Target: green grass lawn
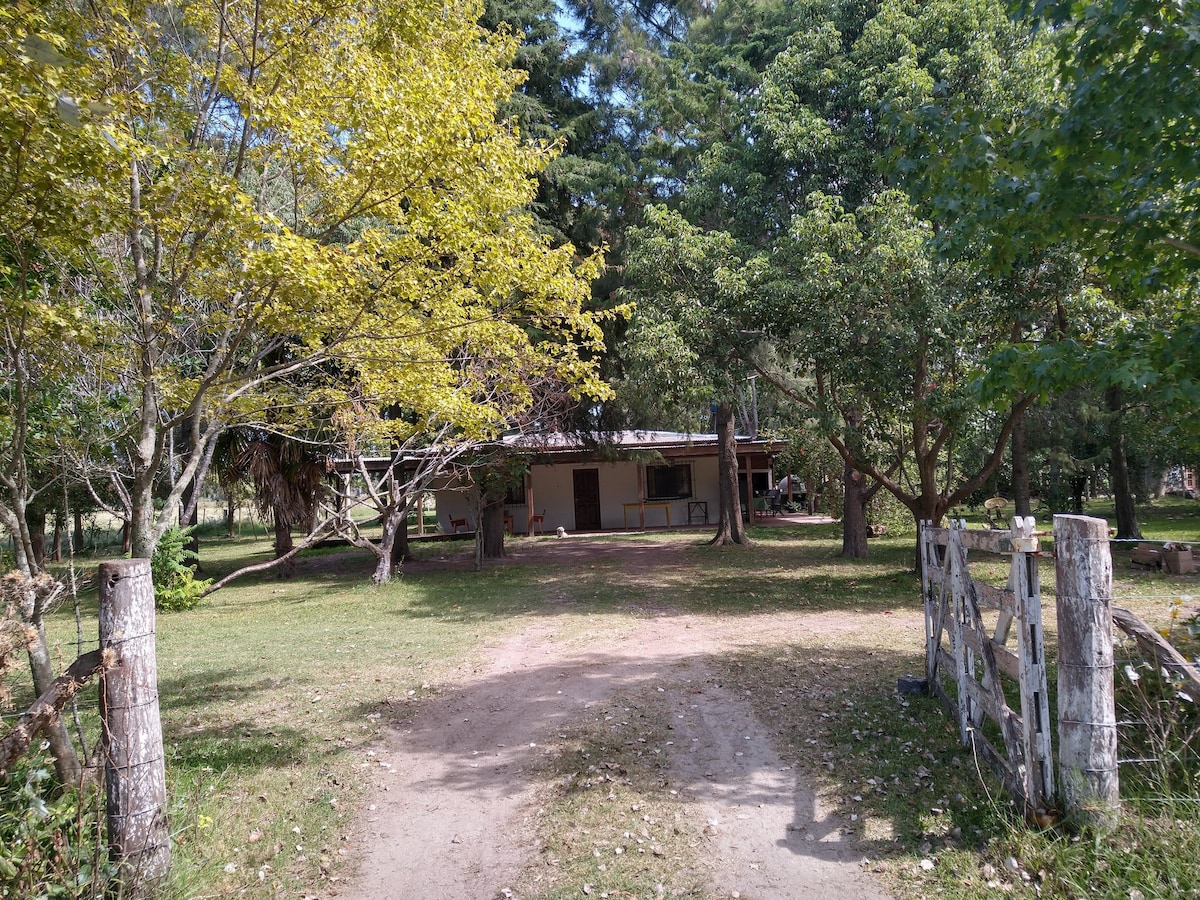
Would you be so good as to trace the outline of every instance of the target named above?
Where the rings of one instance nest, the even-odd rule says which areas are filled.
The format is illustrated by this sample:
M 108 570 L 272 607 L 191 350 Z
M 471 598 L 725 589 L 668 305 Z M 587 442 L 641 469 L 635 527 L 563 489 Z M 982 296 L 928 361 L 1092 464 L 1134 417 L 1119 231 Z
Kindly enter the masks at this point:
M 596 629 L 620 632 L 649 607 L 669 607 L 704 616 L 747 617 L 777 610 L 874 614 L 920 609 L 911 535 L 873 541 L 870 560 L 841 561 L 838 526 L 753 528 L 754 546 L 725 551 L 705 546 L 698 532 L 651 536 L 686 543 L 683 563 L 638 579 L 616 578 L 612 565 L 492 564 L 479 573 L 459 567 L 434 568 L 378 588 L 370 585 L 371 559 L 341 547 L 306 554 L 290 582 L 258 574 L 216 593 L 195 610 L 158 616 L 159 675 L 175 854 L 172 890 L 177 897 L 303 897 L 337 876 L 381 727 L 467 676 L 486 646 L 539 617 L 555 616 L 557 634 L 582 640 Z M 879 867 L 900 886 L 900 896 L 995 896 L 1132 897 L 1200 896 L 1200 814 L 1196 803 L 1130 798 L 1132 813 L 1114 839 L 1100 843 L 1059 831 L 1031 832 L 1016 823 L 996 784 L 961 749 L 940 707 L 926 698 L 900 698 L 894 690 L 897 675 L 921 673 L 923 648 L 882 630 L 817 641 L 800 634 L 786 644 L 745 650 L 720 661 L 729 682 L 747 692 L 763 720 L 779 734 L 780 753 L 821 778 L 840 814 L 865 824 L 861 836 Z M 1171 598 L 1199 595 L 1197 579 L 1135 570 L 1117 561 L 1115 594 L 1157 627 L 1170 626 Z M 1142 512 L 1146 537 L 1200 542 L 1200 516 L 1196 502 L 1164 501 Z M 203 576 L 213 577 L 270 554 L 270 542 L 264 535 L 206 542 L 202 548 Z M 51 622 L 62 669 L 75 656 L 75 617 L 63 610 Z M 469 542 L 420 545 L 416 552 L 430 559 L 471 554 Z M 550 827 L 569 829 L 572 816 L 555 807 L 546 812 Z M 95 600 L 86 601 L 83 621 L 95 623 Z M 611 540 L 637 547 L 639 535 L 614 535 Z M 1043 594 L 1052 598 L 1051 577 L 1043 570 Z

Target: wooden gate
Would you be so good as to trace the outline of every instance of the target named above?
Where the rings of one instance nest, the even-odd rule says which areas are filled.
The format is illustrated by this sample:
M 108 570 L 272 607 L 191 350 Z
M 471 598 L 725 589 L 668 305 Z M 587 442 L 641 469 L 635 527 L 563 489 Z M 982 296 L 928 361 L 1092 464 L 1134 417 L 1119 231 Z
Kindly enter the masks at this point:
M 929 691 L 939 698 L 958 724 L 962 745 L 972 747 L 988 764 L 1028 815 L 1047 808 L 1055 791 L 1037 552 L 1039 543 L 1033 533 L 1035 519 L 1014 517 L 1011 530 L 966 530 L 965 522 L 952 522 L 950 528 L 934 527 L 926 521 L 921 528 L 922 585 L 926 627 L 926 681 Z M 1011 562 L 1007 585 L 1002 588 L 971 578 L 967 550 L 1010 556 Z M 1020 714 L 1011 709 L 1006 698 L 1005 682 L 1019 686 Z M 1007 642 L 1015 629 L 1016 650 L 1010 649 Z

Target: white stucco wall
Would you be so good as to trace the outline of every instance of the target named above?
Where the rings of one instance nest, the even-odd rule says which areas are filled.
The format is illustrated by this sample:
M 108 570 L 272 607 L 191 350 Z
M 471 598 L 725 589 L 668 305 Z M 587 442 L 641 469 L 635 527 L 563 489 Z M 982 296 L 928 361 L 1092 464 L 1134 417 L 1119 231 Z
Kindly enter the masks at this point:
M 576 531 L 573 472 L 577 469 L 597 470 L 599 483 L 601 526 L 604 530 L 623 529 L 627 523 L 632 530 L 638 527 L 638 512 L 631 508 L 626 516 L 624 504 L 638 502 L 637 464 L 629 462 L 534 466 L 531 471 L 535 512 L 545 512 L 545 528 L 552 533 L 559 525 L 570 532 Z M 717 462 L 714 456 L 686 461 L 692 466 L 692 500 L 707 502 L 709 521 L 715 520 L 717 508 Z M 688 524 L 688 499 L 646 502 L 669 502 L 671 526 Z M 652 507 L 646 510 L 646 526 L 650 528 L 666 526 L 666 517 L 662 508 Z M 518 532 L 524 530 L 525 507 L 508 507 L 515 517 Z
M 620 530 L 627 524 L 631 530 L 638 528 L 638 510 L 631 508 L 626 519 L 624 504 L 638 502 L 637 464 L 630 462 L 587 463 L 533 466 L 530 473 L 533 489 L 535 514 L 544 514 L 544 532 L 553 534 L 560 525 L 570 533 L 577 533 L 574 497 L 574 470 L 591 469 L 598 473 L 602 530 Z M 706 503 L 708 523 L 716 522 L 719 506 L 717 460 L 715 456 L 680 460 L 692 467 L 692 500 Z M 466 494 L 450 491 L 437 491 L 436 498 L 438 520 L 442 531 L 450 533 L 450 519 L 468 517 L 472 530 L 475 524 Z M 647 500 L 647 503 L 669 502 L 671 526 L 688 525 L 688 499 L 674 499 L 669 501 Z M 525 534 L 528 512 L 524 504 L 506 504 L 505 511 L 514 518 L 514 531 L 519 534 Z M 667 525 L 664 511 L 656 506 L 646 509 L 646 528 L 658 528 Z M 697 511 L 692 524 L 703 523 L 703 512 Z

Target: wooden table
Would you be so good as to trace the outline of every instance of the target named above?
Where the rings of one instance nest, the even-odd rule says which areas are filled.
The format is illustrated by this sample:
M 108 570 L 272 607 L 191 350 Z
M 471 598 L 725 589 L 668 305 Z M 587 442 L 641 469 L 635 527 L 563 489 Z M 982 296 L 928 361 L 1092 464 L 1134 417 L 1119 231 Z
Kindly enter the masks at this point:
M 624 525 L 625 529 L 629 529 L 628 520 L 628 514 L 631 509 L 636 510 L 642 510 L 656 508 L 664 510 L 666 521 L 666 526 L 670 527 L 671 523 L 670 518 L 670 506 L 669 502 L 634 502 L 633 503 L 623 503 Z M 639 512 L 639 527 L 645 527 L 643 514 Z

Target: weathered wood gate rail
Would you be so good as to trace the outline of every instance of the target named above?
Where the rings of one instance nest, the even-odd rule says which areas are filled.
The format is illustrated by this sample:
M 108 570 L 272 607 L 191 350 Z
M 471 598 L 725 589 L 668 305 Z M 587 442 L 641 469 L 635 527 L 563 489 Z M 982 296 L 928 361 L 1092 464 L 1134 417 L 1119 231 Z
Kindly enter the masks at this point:
M 965 522 L 954 522 L 947 528 L 921 523 L 922 584 L 926 630 L 926 685 L 958 723 L 960 740 L 985 760 L 1028 814 L 1048 808 L 1054 795 L 1054 773 L 1037 552 L 1033 518 L 1013 518 L 1010 531 L 966 530 Z M 1007 586 L 999 587 L 972 578 L 968 563 L 968 549 L 1011 557 Z M 1006 698 L 1005 678 L 1019 685 L 1020 712 L 1013 711 Z M 1001 746 L 996 746 L 984 733 L 985 719 L 990 719 L 998 729 Z M 984 617 L 984 609 L 998 613 L 990 633 Z M 1015 630 L 1016 651 L 1007 645 Z

